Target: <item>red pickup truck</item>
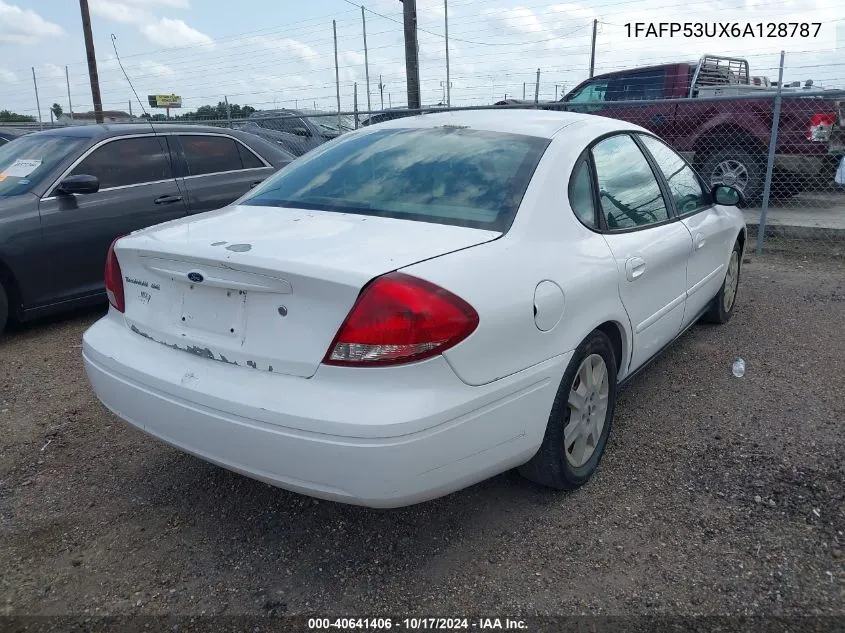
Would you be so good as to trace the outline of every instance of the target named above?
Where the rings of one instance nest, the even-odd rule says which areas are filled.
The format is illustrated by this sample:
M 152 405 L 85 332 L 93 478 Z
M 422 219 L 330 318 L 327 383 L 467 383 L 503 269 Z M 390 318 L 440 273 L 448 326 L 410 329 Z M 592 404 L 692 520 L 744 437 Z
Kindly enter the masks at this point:
M 755 204 L 762 196 L 776 90 L 765 77 L 750 77 L 747 60 L 706 55 L 697 63 L 676 63 L 613 72 L 585 80 L 562 98 L 568 109 L 625 120 L 643 126 L 663 138 L 688 159 L 711 184 L 729 184 L 742 191 L 746 204 Z M 845 110 L 845 101 L 805 95 L 807 89 L 784 88 L 776 148 L 773 192 L 776 196 L 798 193 L 806 186 L 832 186 L 838 155 L 845 153 L 845 145 L 842 141 L 842 121 L 837 121 L 840 112 Z M 705 100 L 709 97 L 736 96 L 736 100 Z M 638 100 L 665 100 L 658 103 L 636 104 Z

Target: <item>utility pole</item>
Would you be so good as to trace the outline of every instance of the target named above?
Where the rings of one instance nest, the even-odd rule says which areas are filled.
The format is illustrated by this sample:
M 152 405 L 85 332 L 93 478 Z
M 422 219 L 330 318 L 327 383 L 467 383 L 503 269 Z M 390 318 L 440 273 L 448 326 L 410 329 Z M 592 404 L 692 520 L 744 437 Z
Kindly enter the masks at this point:
M 86 51 L 90 83 L 96 123 L 100 124 L 103 123 L 103 118 L 102 103 L 99 84 L 95 53 L 88 4 L 88 0 L 79 0 Z
M 595 50 L 596 43 L 597 25 L 597 19 L 594 19 L 593 24 L 592 36 L 591 49 L 590 62 L 589 77 L 592 78 L 594 74 Z
M 383 95 L 385 86 L 382 81 L 382 75 L 379 75 L 379 86 L 381 106 L 381 110 L 384 110 Z
M 537 69 L 536 78 L 535 88 L 534 103 L 536 104 L 538 103 L 539 91 L 540 69 L 540 68 Z
M 371 111 L 370 90 L 369 78 L 368 55 L 366 29 L 365 10 L 363 5 L 361 5 L 364 50 L 365 60 L 365 74 L 367 98 L 367 110 Z
M 421 108 L 417 32 L 417 23 L 416 0 L 402 0 L 403 6 L 405 53 L 408 108 L 412 110 Z
M 34 88 L 35 92 L 36 102 L 38 112 L 39 126 L 39 130 L 43 130 L 43 124 L 41 112 L 40 108 L 40 104 L 37 85 L 35 71 L 34 67 L 32 67 L 32 72 Z
M 69 114 L 70 119 L 73 120 L 73 113 L 72 106 L 70 89 L 69 84 L 69 78 L 68 67 L 66 64 L 66 74 L 67 92 L 68 96 Z
M 341 109 L 340 100 L 339 77 L 338 55 L 337 50 L 336 20 L 333 20 L 334 53 L 336 76 L 337 113 L 338 125 L 338 130 L 342 130 L 341 115 L 340 116 Z
M 525 100 L 526 98 L 526 82 L 524 82 L 523 85 L 523 94 L 522 99 Z
M 447 107 L 450 107 L 450 89 L 451 85 L 450 80 L 449 44 L 448 29 L 448 11 L 447 0 L 444 0 L 444 9 L 445 31 L 445 41 L 446 63 L 446 103 Z
M 132 117 L 132 103 L 131 98 L 128 102 L 129 112 L 130 117 Z

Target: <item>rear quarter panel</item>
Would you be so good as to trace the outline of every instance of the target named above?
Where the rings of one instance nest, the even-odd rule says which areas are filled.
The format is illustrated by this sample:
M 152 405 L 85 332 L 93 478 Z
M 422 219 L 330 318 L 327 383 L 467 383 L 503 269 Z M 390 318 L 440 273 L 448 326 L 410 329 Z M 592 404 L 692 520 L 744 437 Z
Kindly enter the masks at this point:
M 469 338 L 443 354 L 463 382 L 473 385 L 489 383 L 575 349 L 590 332 L 605 321 L 615 322 L 622 332 L 624 359 L 628 359 L 630 324 L 619 297 L 616 265 L 603 238 L 580 224 L 571 210 L 568 200 L 569 177 L 575 160 L 594 134 L 565 130 L 549 146 L 530 184 L 513 225 L 507 234 L 497 240 L 406 267 L 404 271 L 445 287 L 470 303 L 479 314 L 479 327 Z M 534 321 L 534 295 L 537 284 L 550 279 L 562 289 L 565 300 L 561 318 L 551 330 L 540 331 Z

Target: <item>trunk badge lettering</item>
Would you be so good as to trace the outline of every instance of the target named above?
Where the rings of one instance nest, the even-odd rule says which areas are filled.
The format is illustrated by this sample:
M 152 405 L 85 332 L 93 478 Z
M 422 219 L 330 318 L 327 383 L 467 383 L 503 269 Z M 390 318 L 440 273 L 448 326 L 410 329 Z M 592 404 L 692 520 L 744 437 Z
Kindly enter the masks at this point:
M 193 271 L 186 274 L 189 280 L 195 283 L 200 283 L 205 279 L 201 273 Z

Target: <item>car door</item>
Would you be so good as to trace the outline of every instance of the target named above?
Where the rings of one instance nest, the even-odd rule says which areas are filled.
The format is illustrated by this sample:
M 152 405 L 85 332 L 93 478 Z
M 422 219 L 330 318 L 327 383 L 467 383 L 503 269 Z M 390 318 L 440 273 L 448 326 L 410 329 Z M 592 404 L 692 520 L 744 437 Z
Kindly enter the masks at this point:
M 591 150 L 600 211 L 599 218 L 605 239 L 617 263 L 619 294 L 629 318 L 633 334 L 631 369 L 636 369 L 671 341 L 680 333 L 683 323 L 686 295 L 686 267 L 692 248 L 692 240 L 686 227 L 673 217 L 658 179 L 640 148 L 630 134 L 618 134 L 599 141 Z
M 103 292 L 103 268 L 108 247 L 116 236 L 187 215 L 186 207 L 179 187 L 173 176 L 172 162 L 166 135 L 144 134 L 106 139 L 95 145 L 82 155 L 47 191 L 39 204 L 44 248 L 51 258 L 54 302 Z M 56 191 L 60 182 L 66 175 L 91 175 L 99 178 L 100 188 L 96 193 L 66 195 Z
M 665 178 L 677 214 L 693 239 L 693 248 L 687 268 L 687 303 L 685 325 L 698 318 L 718 292 L 725 277 L 728 259 L 733 246 L 735 227 L 727 210 L 714 204 L 711 196 L 696 173 L 680 155 L 659 139 L 644 134 L 637 136 Z
M 189 213 L 194 214 L 221 208 L 236 200 L 274 172 L 273 167 L 253 150 L 236 138 L 224 134 L 198 133 L 181 133 L 176 135 L 187 167 L 187 174 L 183 180 L 186 190 Z

